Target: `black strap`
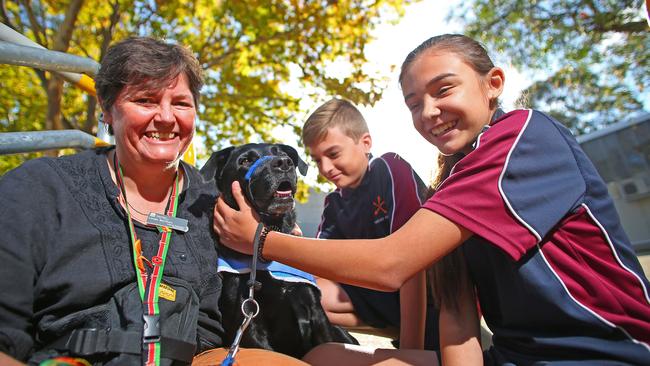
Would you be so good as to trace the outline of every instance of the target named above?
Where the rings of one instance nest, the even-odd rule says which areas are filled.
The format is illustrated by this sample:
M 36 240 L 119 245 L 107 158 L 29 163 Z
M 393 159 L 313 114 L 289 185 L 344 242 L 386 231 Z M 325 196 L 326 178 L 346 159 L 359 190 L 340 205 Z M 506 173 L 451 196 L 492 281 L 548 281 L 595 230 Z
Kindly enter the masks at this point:
M 89 328 L 87 329 L 76 329 L 47 346 L 47 349 L 66 350 L 75 355 L 86 356 L 97 354 L 115 353 L 134 354 L 138 355 L 142 354 L 142 333 L 138 332 L 130 332 L 118 330 L 112 330 Z M 196 348 L 194 344 L 163 336 L 159 338 L 162 345 L 161 353 L 161 357 L 180 361 L 188 363 L 192 361 L 194 354 Z

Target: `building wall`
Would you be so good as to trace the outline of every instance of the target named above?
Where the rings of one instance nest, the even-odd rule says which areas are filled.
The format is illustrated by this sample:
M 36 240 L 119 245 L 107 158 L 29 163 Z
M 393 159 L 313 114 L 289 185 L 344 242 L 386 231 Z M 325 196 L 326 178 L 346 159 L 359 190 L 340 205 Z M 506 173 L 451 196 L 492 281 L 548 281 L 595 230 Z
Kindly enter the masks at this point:
M 613 199 L 621 220 L 622 225 L 631 242 L 640 250 L 650 250 L 650 195 L 636 198 L 631 200 L 626 198 L 621 192 L 620 184 L 613 182 L 608 185 L 609 192 Z
M 325 198 L 328 192 L 317 192 L 310 188 L 308 202 L 304 203 L 296 203 L 297 221 L 305 237 L 315 237 L 317 232 L 318 224 L 319 226 Z
M 626 121 L 622 121 L 590 134 L 577 137 L 580 144 L 608 186 L 609 193 L 613 199 L 625 231 L 638 252 L 650 252 L 650 113 Z

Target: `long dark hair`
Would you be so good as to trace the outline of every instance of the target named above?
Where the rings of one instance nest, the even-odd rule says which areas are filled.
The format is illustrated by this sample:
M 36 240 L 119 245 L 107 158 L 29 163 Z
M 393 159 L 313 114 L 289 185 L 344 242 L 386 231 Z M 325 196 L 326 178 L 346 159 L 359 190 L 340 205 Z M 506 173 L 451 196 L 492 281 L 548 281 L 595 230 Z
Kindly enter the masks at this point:
M 461 290 L 473 287 L 473 285 L 468 273 L 464 255 L 460 246 L 452 251 L 437 262 L 427 270 L 427 277 L 436 308 L 440 309 L 444 302 L 446 308 L 456 312 L 460 311 L 460 305 L 458 300 Z M 438 172 L 428 192 L 429 198 L 433 195 L 440 185 L 450 174 L 453 167 L 464 155 L 461 152 L 453 155 L 448 155 L 439 154 L 438 159 Z
M 427 271 L 429 281 L 436 305 L 439 309 L 443 304 L 448 309 L 459 312 L 459 299 L 461 291 L 474 288 L 468 272 L 466 262 L 460 246 L 440 260 Z M 481 76 L 486 75 L 495 67 L 486 50 L 480 43 L 469 37 L 459 34 L 445 34 L 429 38 L 409 53 L 402 64 L 399 79 L 400 84 L 402 84 L 404 76 L 413 62 L 422 54 L 427 51 L 446 51 L 455 53 L 460 57 Z M 438 173 L 429 191 L 429 196 L 433 195 L 440 185 L 449 175 L 454 165 L 463 157 L 462 152 L 448 156 L 440 154 L 438 158 Z M 490 100 L 490 107 L 495 108 L 498 104 L 498 99 Z

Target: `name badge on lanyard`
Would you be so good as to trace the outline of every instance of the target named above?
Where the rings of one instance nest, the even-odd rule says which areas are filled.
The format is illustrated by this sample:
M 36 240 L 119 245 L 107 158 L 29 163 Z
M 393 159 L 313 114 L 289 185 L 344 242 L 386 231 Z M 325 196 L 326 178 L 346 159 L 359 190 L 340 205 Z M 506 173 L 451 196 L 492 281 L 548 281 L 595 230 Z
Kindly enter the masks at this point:
M 161 227 L 165 227 L 184 232 L 186 232 L 189 230 L 188 225 L 188 220 L 182 218 L 174 217 L 153 212 L 150 212 L 147 218 L 146 224 Z

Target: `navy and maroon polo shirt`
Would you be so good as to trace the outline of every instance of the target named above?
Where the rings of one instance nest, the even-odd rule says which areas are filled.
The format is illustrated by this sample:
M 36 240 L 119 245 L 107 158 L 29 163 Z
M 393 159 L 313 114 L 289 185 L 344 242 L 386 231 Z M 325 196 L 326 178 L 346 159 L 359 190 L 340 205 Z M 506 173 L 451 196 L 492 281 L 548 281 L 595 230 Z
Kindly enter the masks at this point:
M 530 110 L 517 110 L 501 116 L 477 139 L 476 148 L 458 163 L 433 197 L 423 206 L 472 231 L 475 235 L 463 245 L 470 272 L 476 285 L 483 315 L 494 334 L 494 347 L 486 353 L 486 364 L 512 363 L 522 365 L 565 360 L 565 364 L 611 364 L 621 362 L 650 365 L 650 309 L 649 284 L 621 224 L 605 183 L 569 131 L 559 123 L 543 113 Z
M 371 159 L 368 169 L 359 186 L 353 189 L 337 189 L 326 196 L 322 218 L 316 237 L 324 239 L 353 239 L 362 238 L 371 239 L 385 237 L 399 228 L 420 208 L 426 193 L 426 187 L 408 163 L 395 153 L 386 153 L 380 157 Z
M 328 239 L 373 239 L 387 236 L 399 228 L 420 208 L 426 194 L 426 187 L 408 163 L 395 153 L 388 153 L 370 160 L 368 169 L 359 186 L 353 189 L 338 189 L 326 196 L 324 210 L 317 234 L 317 238 Z M 383 292 L 345 284 L 341 284 L 354 305 L 355 313 L 366 323 L 374 327 L 383 328 L 388 326 L 400 327 L 400 303 L 399 292 Z M 430 347 L 437 347 L 437 330 L 435 315 L 427 316 L 427 331 Z

